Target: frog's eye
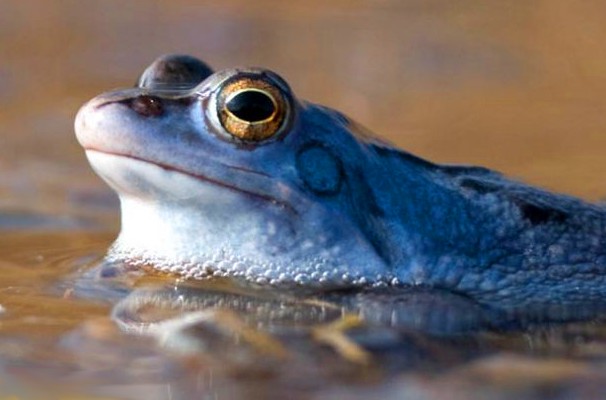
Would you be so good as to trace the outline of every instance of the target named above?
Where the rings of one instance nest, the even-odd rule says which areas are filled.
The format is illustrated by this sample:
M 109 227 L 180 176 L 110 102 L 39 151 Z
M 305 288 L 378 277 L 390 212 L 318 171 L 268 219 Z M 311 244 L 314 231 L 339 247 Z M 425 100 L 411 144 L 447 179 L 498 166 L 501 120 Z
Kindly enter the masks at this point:
M 289 111 L 289 104 L 282 93 L 280 89 L 267 80 L 260 77 L 242 77 L 225 82 L 217 94 L 217 116 L 223 128 L 231 135 L 240 140 L 258 142 L 274 137 L 284 125 Z

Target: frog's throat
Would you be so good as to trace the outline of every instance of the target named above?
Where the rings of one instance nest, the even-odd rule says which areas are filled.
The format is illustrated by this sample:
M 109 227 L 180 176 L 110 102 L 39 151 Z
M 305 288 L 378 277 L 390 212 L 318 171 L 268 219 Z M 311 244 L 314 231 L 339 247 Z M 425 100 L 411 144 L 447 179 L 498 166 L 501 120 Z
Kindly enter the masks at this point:
M 163 170 L 188 176 L 206 184 L 209 184 L 223 188 L 227 190 L 234 191 L 271 204 L 286 211 L 295 216 L 299 215 L 299 211 L 289 203 L 265 193 L 261 193 L 246 189 L 199 173 L 195 173 L 167 164 L 150 160 L 140 157 L 125 153 L 110 152 L 91 148 L 86 149 L 87 156 L 92 163 L 98 165 L 95 169 L 102 177 L 106 173 L 103 168 L 99 168 L 98 163 L 93 160 L 102 157 L 118 157 L 122 159 L 130 160 L 155 166 Z M 242 168 L 227 166 L 224 167 L 233 170 L 238 170 Z

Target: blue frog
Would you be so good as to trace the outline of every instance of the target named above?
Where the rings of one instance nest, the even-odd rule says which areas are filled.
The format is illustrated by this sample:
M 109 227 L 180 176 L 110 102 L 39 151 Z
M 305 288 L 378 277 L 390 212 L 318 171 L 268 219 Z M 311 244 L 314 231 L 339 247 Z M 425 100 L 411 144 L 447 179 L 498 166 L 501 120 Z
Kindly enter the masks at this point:
M 435 164 L 396 148 L 367 132 L 340 112 L 297 99 L 285 81 L 272 71 L 256 68 L 238 68 L 215 72 L 199 59 L 183 55 L 169 55 L 158 58 L 143 72 L 135 88 L 108 92 L 95 97 L 81 108 L 75 122 L 77 137 L 95 171 L 118 193 L 121 203 L 122 229 L 107 257 L 136 265 L 145 264 L 190 278 L 217 276 L 241 277 L 259 283 L 285 283 L 309 286 L 424 285 L 461 293 L 481 302 L 521 307 L 558 303 L 574 306 L 606 301 L 606 208 L 572 197 L 553 193 L 509 179 L 487 168 Z

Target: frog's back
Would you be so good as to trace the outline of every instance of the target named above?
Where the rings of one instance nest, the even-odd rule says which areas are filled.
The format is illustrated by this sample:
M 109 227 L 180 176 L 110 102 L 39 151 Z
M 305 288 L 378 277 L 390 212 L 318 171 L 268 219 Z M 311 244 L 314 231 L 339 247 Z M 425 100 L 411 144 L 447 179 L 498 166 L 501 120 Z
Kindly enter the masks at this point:
M 396 266 L 402 280 L 441 286 L 463 292 L 483 300 L 516 306 L 543 303 L 567 303 L 589 304 L 606 301 L 606 208 L 602 205 L 594 204 L 569 196 L 554 193 L 508 179 L 497 172 L 481 167 L 456 166 L 431 164 L 399 150 L 379 146 L 375 150 L 382 159 L 384 171 L 391 171 L 392 192 L 382 198 L 390 218 L 398 222 L 404 233 L 401 242 L 400 265 Z

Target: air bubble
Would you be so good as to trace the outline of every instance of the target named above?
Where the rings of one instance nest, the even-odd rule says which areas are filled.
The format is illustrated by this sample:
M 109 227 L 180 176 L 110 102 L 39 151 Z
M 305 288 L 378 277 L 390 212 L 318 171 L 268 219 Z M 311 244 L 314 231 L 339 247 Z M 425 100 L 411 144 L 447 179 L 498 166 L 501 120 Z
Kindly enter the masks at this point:
M 230 270 L 232 266 L 228 261 L 219 261 L 221 262 L 217 263 L 217 268 L 222 271 L 230 271 Z
M 309 277 L 303 274 L 297 274 L 294 279 L 296 283 L 301 284 L 305 284 L 309 283 Z
M 255 276 L 259 274 L 260 272 L 261 271 L 259 266 L 253 265 L 246 270 L 246 275 L 251 276 Z
M 268 283 L 269 281 L 269 279 L 265 277 L 259 277 L 255 279 L 255 281 L 257 284 L 264 285 Z
M 218 269 L 214 271 L 213 271 L 212 275 L 215 277 L 224 277 L 226 275 L 223 270 Z
M 233 264 L 232 269 L 232 270 L 237 271 L 235 272 L 241 273 L 245 271 L 246 269 L 246 267 L 244 263 L 240 261 L 237 261 Z

